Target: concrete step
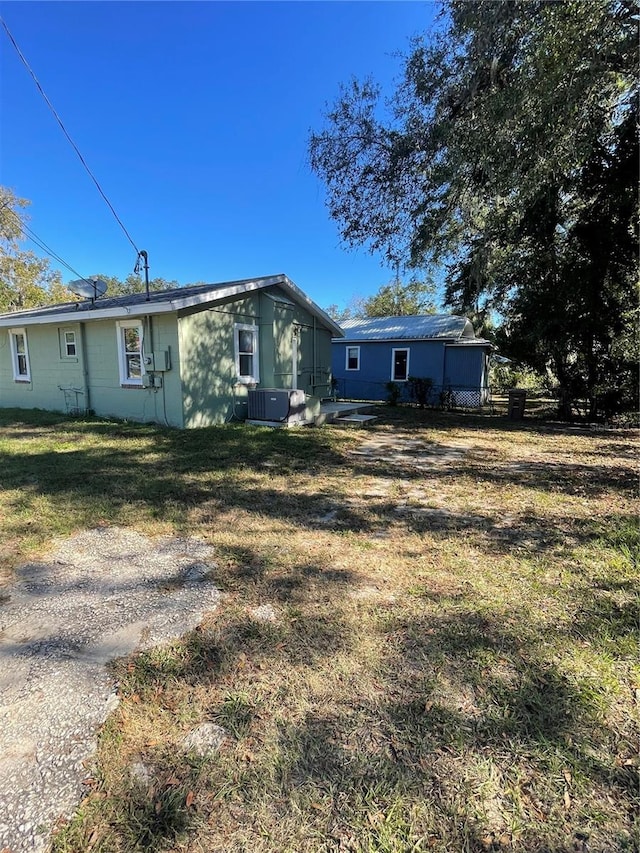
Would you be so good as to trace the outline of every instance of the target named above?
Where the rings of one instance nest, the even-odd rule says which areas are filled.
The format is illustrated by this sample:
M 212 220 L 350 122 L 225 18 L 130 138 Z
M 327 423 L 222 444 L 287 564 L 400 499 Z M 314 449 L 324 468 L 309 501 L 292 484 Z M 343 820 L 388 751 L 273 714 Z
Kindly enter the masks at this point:
M 374 421 L 377 420 L 377 416 L 373 415 L 357 414 L 351 414 L 342 417 L 338 417 L 332 422 L 338 425 L 353 427 L 361 427 Z

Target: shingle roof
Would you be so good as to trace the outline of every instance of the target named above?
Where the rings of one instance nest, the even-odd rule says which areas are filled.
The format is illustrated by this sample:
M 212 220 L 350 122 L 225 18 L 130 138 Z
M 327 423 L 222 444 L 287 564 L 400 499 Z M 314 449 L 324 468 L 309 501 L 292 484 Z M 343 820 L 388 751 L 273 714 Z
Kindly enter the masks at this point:
M 432 338 L 453 340 L 476 339 L 471 322 L 467 318 L 453 315 L 435 315 L 426 315 L 391 317 L 382 317 L 348 320 L 341 323 L 345 341 L 357 341 L 427 339 Z
M 334 335 L 341 335 L 341 328 L 284 274 L 256 278 L 191 286 L 159 291 L 150 291 L 148 301 L 145 292 L 116 297 L 102 297 L 93 301 L 89 299 L 26 310 L 0 314 L 0 327 L 61 322 L 69 322 L 110 317 L 138 316 L 170 312 L 218 302 L 222 300 L 271 287 L 278 287 L 288 296 L 302 304 L 329 327 Z

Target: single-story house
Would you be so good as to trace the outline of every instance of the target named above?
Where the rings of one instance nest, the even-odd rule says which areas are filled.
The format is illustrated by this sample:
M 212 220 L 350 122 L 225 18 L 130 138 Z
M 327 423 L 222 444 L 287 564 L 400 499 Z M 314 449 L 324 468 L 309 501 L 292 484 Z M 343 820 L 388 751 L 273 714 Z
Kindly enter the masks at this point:
M 340 327 L 286 276 L 281 275 L 202 285 L 110 298 L 98 298 L 0 315 L 0 407 L 38 408 L 73 413 L 93 412 L 97 415 L 165 424 L 181 428 L 199 427 L 247 417 L 249 389 L 301 389 L 311 419 L 322 398 L 330 395 L 331 338 L 342 334 Z
M 370 400 L 385 400 L 389 398 L 388 382 L 399 385 L 400 399 L 410 399 L 408 378 L 430 379 L 432 383 L 430 403 L 445 399 L 456 405 L 476 408 L 488 400 L 488 363 L 492 345 L 484 339 L 476 338 L 471 322 L 466 317 L 445 315 L 422 315 L 418 316 L 382 317 L 348 320 L 341 323 L 344 335 L 332 341 L 332 370 L 336 394 L 347 399 Z

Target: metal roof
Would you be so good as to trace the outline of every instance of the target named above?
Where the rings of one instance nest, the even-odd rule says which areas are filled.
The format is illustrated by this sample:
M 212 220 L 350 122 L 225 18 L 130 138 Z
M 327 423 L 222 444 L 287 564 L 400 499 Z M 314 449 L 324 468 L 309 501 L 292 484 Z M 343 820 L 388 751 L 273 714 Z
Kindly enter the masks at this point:
M 301 304 L 327 326 L 334 335 L 342 336 L 342 329 L 318 306 L 283 273 L 278 275 L 209 284 L 205 284 L 160 291 L 150 291 L 148 301 L 144 292 L 116 297 L 99 298 L 94 301 L 84 300 L 31 309 L 0 314 L 0 327 L 24 326 L 54 323 L 70 323 L 95 319 L 133 317 L 172 312 L 200 306 L 204 309 L 209 305 L 242 296 L 253 291 L 277 286 L 289 297 Z
M 420 339 L 441 339 L 454 340 L 475 339 L 475 334 L 471 322 L 462 315 L 425 315 L 390 317 L 381 317 L 347 320 L 341 323 L 344 334 L 344 340 L 349 341 L 415 340 Z

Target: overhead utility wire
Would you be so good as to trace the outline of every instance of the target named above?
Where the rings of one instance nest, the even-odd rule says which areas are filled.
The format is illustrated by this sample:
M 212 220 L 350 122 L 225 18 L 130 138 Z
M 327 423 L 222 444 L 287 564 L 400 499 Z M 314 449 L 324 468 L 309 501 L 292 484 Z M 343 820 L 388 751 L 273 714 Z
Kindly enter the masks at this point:
M 17 220 L 25 238 L 36 244 L 40 248 L 51 257 L 71 272 L 75 274 L 78 278 L 91 284 L 92 282 L 81 274 L 71 266 L 43 241 L 32 229 L 27 226 L 13 210 L 9 209 L 11 213 L 15 216 Z
M 34 72 L 29 65 L 26 59 L 15 40 L 3 18 L 0 16 L 0 21 L 19 57 L 32 78 L 35 84 L 50 110 L 54 116 L 67 139 L 75 151 L 85 169 L 93 181 L 102 197 L 108 206 L 129 241 L 139 257 L 140 252 L 132 238 L 116 212 L 113 206 L 102 189 L 98 181 L 91 171 L 80 151 L 68 133 L 61 119 L 43 89 Z

